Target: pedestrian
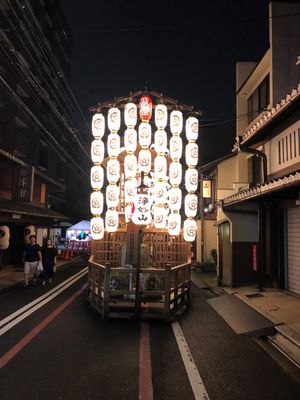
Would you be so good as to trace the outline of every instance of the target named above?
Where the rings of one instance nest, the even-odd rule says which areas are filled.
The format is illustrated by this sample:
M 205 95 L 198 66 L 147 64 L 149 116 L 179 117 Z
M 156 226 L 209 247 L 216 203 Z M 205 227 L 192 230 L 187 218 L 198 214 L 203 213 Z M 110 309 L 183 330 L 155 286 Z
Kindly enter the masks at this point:
M 29 238 L 30 242 L 30 243 L 26 245 L 24 251 L 22 259 L 23 259 L 24 265 L 24 276 L 25 282 L 24 287 L 28 287 L 29 285 L 29 277 L 31 273 L 33 276 L 33 281 L 34 285 L 37 281 L 38 271 L 38 265 L 40 261 L 41 263 L 42 258 L 40 246 L 36 243 L 36 236 L 31 234 Z
M 53 277 L 54 267 L 56 263 L 57 249 L 55 248 L 51 239 L 48 239 L 45 246 L 42 249 L 43 270 L 44 269 L 43 275 L 43 279 L 42 283 L 44 286 L 47 282 L 51 283 Z

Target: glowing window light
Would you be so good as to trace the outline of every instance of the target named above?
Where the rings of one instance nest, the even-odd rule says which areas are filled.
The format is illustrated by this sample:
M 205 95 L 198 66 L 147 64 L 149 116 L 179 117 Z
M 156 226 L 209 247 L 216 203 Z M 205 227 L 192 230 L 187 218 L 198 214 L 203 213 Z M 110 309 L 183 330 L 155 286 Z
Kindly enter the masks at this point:
M 158 104 L 155 108 L 155 123 L 158 129 L 163 129 L 165 128 L 167 124 L 168 116 L 167 108 L 166 106 L 162 104 Z
M 106 203 L 108 208 L 115 208 L 117 207 L 119 203 L 120 193 L 119 187 L 116 185 L 108 185 L 106 189 Z
M 133 224 L 134 223 L 138 225 L 147 225 L 151 223 L 152 219 L 151 214 L 152 200 L 151 196 L 150 196 L 146 194 L 137 194 L 134 199 L 134 209 L 132 217 Z
M 132 203 L 134 199 L 137 194 L 137 180 L 135 179 L 131 180 L 129 180 L 125 181 L 124 188 L 125 203 L 130 204 L 128 203 Z
M 182 180 L 182 166 L 180 163 L 176 162 L 171 162 L 169 168 L 169 178 L 171 185 L 175 186 L 180 184 Z
M 158 156 L 156 157 L 155 158 L 154 165 L 154 169 L 155 177 L 158 179 L 165 179 L 167 174 L 167 161 L 165 157 L 163 156 Z
M 198 119 L 194 117 L 188 117 L 186 121 L 186 136 L 189 142 L 190 141 L 196 141 L 198 137 L 198 133 L 199 127 Z
M 102 163 L 104 158 L 104 144 L 101 140 L 95 139 L 97 140 L 92 141 L 91 148 L 91 158 L 94 163 Z
M 136 104 L 132 103 L 127 103 L 125 106 L 124 111 L 124 115 L 125 123 L 127 127 L 133 127 L 136 125 L 137 121 L 137 108 Z
M 178 135 L 182 132 L 183 126 L 183 117 L 182 112 L 175 110 L 171 112 L 170 117 L 170 129 L 172 134 L 174 134 Z
M 121 119 L 121 114 L 119 109 L 117 108 L 110 108 L 108 111 L 108 118 L 107 116 L 108 122 L 108 127 L 110 131 L 117 131 L 120 129 Z
M 109 157 L 117 157 L 120 153 L 120 137 L 119 135 L 115 133 L 112 133 L 108 135 L 107 140 L 107 150 Z
M 182 156 L 183 145 L 182 142 L 182 138 L 178 136 L 172 136 L 170 140 L 170 146 L 169 144 L 170 150 L 170 156 L 172 159 L 173 160 L 180 160 L 180 159 Z
M 194 168 L 190 168 L 186 170 L 185 175 L 185 187 L 188 192 L 194 192 L 197 190 L 198 184 L 198 171 Z
M 142 148 L 146 148 L 150 146 L 151 142 L 151 138 L 152 134 L 151 130 L 151 126 L 150 124 L 146 122 L 142 122 L 139 126 L 138 130 L 139 142 Z
M 94 240 L 100 240 L 103 238 L 104 234 L 104 223 L 102 218 L 100 217 L 96 217 L 92 218 L 90 223 L 91 227 L 91 235 Z
M 163 229 L 166 228 L 167 224 L 167 212 L 165 208 L 164 207 L 154 206 L 153 209 L 153 220 L 155 228 L 159 229 Z
M 92 192 L 90 196 L 90 207 L 91 213 L 95 215 L 99 215 L 102 214 L 103 210 L 103 202 L 104 202 L 103 198 L 104 198 L 102 193 L 98 191 L 96 192 Z
M 163 130 L 158 130 L 155 132 L 154 139 L 154 146 L 157 153 L 162 153 L 166 152 L 167 148 L 167 133 Z
M 105 118 L 102 114 L 98 113 L 96 114 L 94 114 L 92 118 L 92 133 L 95 138 L 100 138 L 100 140 L 103 136 L 105 131 Z
M 108 181 L 112 183 L 116 183 L 119 180 L 120 176 L 120 164 L 118 160 L 114 159 L 110 159 L 107 164 L 107 177 Z
M 171 235 L 178 235 L 180 234 L 181 222 L 181 218 L 180 214 L 171 212 L 168 217 L 168 233 Z
M 100 166 L 93 166 L 91 169 L 91 175 L 90 173 L 91 179 L 91 187 L 94 189 L 100 189 L 103 187 L 104 179 L 104 172 L 102 167 Z
M 139 160 L 138 158 L 139 169 L 140 171 L 149 172 L 151 169 L 151 152 L 148 150 L 141 150 L 139 153 Z
M 166 183 L 164 182 L 156 182 L 154 185 L 152 192 L 153 192 L 153 197 L 155 204 L 165 204 L 167 201 L 167 190 Z
M 135 155 L 131 154 L 128 155 L 127 154 L 124 160 L 124 166 L 125 178 L 133 178 L 136 176 L 137 170 L 137 159 Z
M 198 163 L 198 145 L 195 143 L 188 143 L 185 150 L 186 164 L 189 166 L 196 166 Z
M 118 227 L 119 218 L 118 213 L 116 210 L 108 210 L 105 215 L 105 227 L 108 233 L 109 232 L 113 232 L 117 231 Z
M 176 187 L 172 187 L 169 191 L 168 193 L 169 201 L 169 207 L 171 211 L 178 211 L 181 209 L 182 201 L 182 193 L 181 189 Z
M 196 237 L 197 229 L 196 221 L 192 219 L 188 219 L 184 221 L 183 231 L 184 235 L 184 240 L 187 241 L 194 241 Z
M 130 128 L 125 130 L 124 139 L 124 146 L 127 152 L 133 152 L 136 150 L 137 144 L 137 131 L 134 129 Z
M 196 216 L 198 207 L 198 200 L 196 195 L 194 194 L 187 194 L 185 197 L 185 214 L 188 218 Z

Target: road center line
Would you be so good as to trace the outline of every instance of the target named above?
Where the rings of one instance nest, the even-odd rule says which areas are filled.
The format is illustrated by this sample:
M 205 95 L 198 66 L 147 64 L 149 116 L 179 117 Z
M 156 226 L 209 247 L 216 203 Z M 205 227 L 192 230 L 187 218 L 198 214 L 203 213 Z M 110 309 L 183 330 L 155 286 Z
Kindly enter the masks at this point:
M 0 358 L 0 370 L 17 354 L 37 335 L 56 317 L 68 306 L 87 288 L 87 282 L 82 287 L 71 296 L 63 303 L 57 308 L 47 317 L 42 321 L 30 332 L 25 336 L 14 346 L 6 353 Z
M 152 377 L 151 358 L 150 343 L 149 324 L 145 322 L 141 322 L 140 339 L 140 348 L 139 371 L 139 395 L 138 400 L 153 400 L 153 392 Z
M 182 331 L 180 326 L 177 321 L 172 324 L 172 328 L 179 348 L 184 365 L 192 388 L 194 395 L 195 400 L 210 400 L 201 377 L 198 370 L 191 353 Z

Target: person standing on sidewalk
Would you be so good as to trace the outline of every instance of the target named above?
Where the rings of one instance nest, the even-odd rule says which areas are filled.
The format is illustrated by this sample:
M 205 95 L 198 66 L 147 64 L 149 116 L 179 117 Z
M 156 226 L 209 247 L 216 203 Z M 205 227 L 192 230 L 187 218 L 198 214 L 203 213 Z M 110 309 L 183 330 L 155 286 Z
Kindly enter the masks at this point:
M 40 247 L 36 242 L 36 236 L 34 235 L 29 236 L 30 243 L 25 246 L 25 249 L 23 254 L 24 268 L 25 285 L 23 286 L 25 287 L 29 286 L 29 275 L 33 273 L 33 281 L 35 284 L 37 280 L 38 270 L 38 264 L 42 259 L 41 251 Z
M 47 281 L 50 283 L 52 282 L 53 274 L 54 267 L 56 263 L 57 250 L 54 246 L 52 242 L 52 240 L 48 239 L 45 246 L 42 249 L 43 270 L 44 269 L 43 275 L 43 279 L 42 284 L 45 285 Z

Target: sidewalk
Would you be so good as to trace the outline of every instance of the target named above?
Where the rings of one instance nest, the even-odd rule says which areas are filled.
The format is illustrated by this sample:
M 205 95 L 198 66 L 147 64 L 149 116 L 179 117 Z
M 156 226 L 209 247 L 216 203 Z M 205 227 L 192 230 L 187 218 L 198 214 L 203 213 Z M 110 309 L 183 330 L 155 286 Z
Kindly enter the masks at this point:
M 285 291 L 275 288 L 264 288 L 260 292 L 257 286 L 251 286 L 235 288 L 223 287 L 218 287 L 216 273 L 204 273 L 194 270 L 192 273 L 192 280 L 197 287 L 208 288 L 218 295 L 226 294 L 230 294 L 235 296 L 258 312 L 266 318 L 274 323 L 276 334 L 268 338 L 276 347 L 290 357 L 296 364 L 300 365 L 300 297 L 295 296 Z

